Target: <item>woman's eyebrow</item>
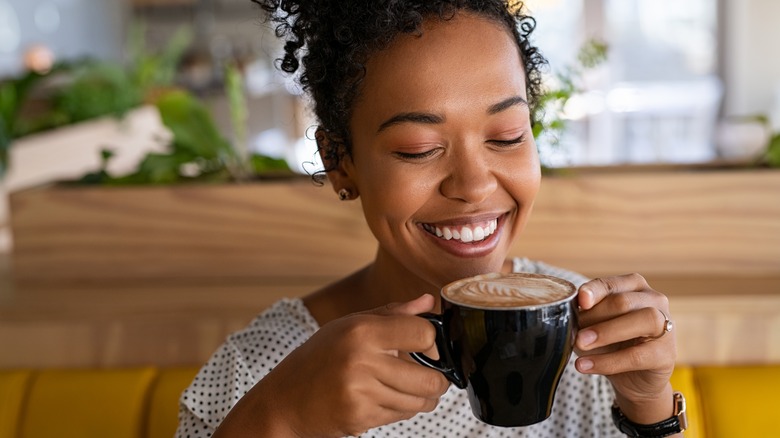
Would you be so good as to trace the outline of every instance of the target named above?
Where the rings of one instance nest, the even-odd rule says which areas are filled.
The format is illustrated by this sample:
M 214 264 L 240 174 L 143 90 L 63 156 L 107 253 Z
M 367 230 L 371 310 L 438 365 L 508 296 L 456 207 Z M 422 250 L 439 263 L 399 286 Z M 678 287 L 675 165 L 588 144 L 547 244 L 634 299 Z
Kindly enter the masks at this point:
M 406 112 L 404 113 L 400 113 L 393 116 L 381 123 L 377 131 L 380 132 L 394 125 L 405 123 L 436 124 L 442 124 L 446 119 L 442 116 L 430 113 L 416 112 Z
M 523 97 L 519 96 L 513 96 L 502 101 L 498 103 L 492 105 L 488 108 L 487 113 L 491 115 L 498 113 L 516 105 L 522 105 L 526 107 L 530 107 L 528 103 Z
M 440 115 L 430 113 L 418 112 L 406 112 L 394 115 L 381 123 L 377 131 L 380 132 L 394 125 L 405 123 L 434 124 L 440 124 L 445 121 L 445 117 Z M 490 115 L 495 114 L 517 105 L 529 107 L 527 102 L 522 96 L 513 96 L 490 106 L 486 112 Z

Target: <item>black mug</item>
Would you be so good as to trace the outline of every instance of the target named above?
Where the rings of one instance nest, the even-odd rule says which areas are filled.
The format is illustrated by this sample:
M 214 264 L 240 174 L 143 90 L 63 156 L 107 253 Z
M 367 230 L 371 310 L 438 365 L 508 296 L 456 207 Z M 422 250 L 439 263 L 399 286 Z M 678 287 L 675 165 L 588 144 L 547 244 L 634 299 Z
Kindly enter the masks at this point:
M 525 426 L 541 422 L 550 416 L 558 383 L 572 352 L 576 334 L 577 320 L 576 287 L 569 282 L 555 277 L 536 274 L 502 274 L 494 273 L 463 279 L 449 284 L 441 290 L 442 315 L 429 314 L 419 315 L 431 321 L 437 331 L 436 344 L 440 359 L 435 360 L 421 353 L 411 353 L 412 357 L 420 363 L 440 371 L 459 388 L 467 390 L 472 411 L 477 418 L 491 425 L 507 427 Z

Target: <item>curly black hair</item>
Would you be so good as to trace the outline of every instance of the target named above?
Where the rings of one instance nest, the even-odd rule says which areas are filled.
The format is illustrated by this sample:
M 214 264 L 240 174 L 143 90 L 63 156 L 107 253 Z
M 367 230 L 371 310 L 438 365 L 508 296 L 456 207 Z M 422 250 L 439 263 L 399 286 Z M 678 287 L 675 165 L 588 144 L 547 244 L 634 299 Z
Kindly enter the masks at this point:
M 303 88 L 312 98 L 320 129 L 328 138 L 323 152 L 327 171 L 336 168 L 340 159 L 351 154 L 351 141 L 348 127 L 353 104 L 359 92 L 359 86 L 365 75 L 365 64 L 371 55 L 387 47 L 396 36 L 402 33 L 419 33 L 423 20 L 429 17 L 437 17 L 442 20 L 451 19 L 460 9 L 472 12 L 502 24 L 510 31 L 517 43 L 525 67 L 527 95 L 533 121 L 536 117 L 535 107 L 541 93 L 542 68 L 548 63 L 529 39 L 536 25 L 535 19 L 525 14 L 521 1 L 501 0 L 251 0 L 267 12 L 267 18 L 274 23 L 277 37 L 286 39 L 283 57 L 277 60 L 279 68 L 288 73 L 295 73 L 301 65 L 300 82 Z

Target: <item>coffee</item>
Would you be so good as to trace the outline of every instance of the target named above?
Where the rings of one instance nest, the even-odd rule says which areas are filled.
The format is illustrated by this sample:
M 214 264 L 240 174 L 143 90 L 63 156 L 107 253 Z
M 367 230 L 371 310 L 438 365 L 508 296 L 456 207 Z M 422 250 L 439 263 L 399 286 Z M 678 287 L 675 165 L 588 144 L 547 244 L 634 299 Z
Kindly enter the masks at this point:
M 506 274 L 492 273 L 457 281 L 444 287 L 441 292 L 443 298 L 452 302 L 467 306 L 483 308 L 505 308 L 524 307 L 549 304 L 569 298 L 574 291 L 571 283 L 553 277 L 534 274 Z
M 437 330 L 436 344 L 440 359 L 433 359 L 420 353 L 410 353 L 413 358 L 424 365 L 437 369 L 460 388 L 467 390 L 472 411 L 477 418 L 492 425 L 509 427 L 524 426 L 544 421 L 551 414 L 556 388 L 573 350 L 577 324 L 576 289 L 571 283 L 554 277 L 532 274 L 487 274 L 457 281 L 442 288 L 442 315 L 425 314 L 421 316 L 429 320 Z

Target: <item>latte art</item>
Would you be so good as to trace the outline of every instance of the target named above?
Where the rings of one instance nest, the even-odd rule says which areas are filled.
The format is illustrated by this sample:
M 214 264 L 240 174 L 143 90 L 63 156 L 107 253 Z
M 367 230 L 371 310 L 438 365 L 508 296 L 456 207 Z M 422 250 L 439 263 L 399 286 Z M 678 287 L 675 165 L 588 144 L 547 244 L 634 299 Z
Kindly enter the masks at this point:
M 449 301 L 467 306 L 486 307 L 505 307 L 509 308 L 540 305 L 552 303 L 564 300 L 573 296 L 577 290 L 572 284 L 564 280 L 548 276 L 533 274 L 487 274 L 457 281 L 446 286 L 442 290 L 442 296 Z

